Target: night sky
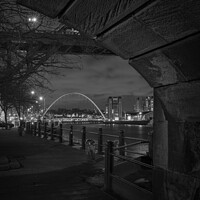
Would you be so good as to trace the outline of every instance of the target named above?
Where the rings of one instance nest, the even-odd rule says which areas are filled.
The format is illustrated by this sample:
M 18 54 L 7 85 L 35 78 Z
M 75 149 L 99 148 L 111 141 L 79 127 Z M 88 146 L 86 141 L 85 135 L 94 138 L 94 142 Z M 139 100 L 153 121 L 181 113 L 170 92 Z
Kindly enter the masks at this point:
M 143 96 L 152 95 L 152 89 L 140 74 L 133 68 L 128 64 L 128 60 L 123 60 L 122 58 L 115 56 L 83 56 L 79 57 L 75 57 L 76 63 L 76 68 L 72 69 L 62 70 L 62 76 L 54 76 L 49 77 L 52 84 L 50 87 L 55 91 L 50 94 L 46 95 L 46 99 L 47 105 L 54 100 L 65 93 L 76 92 L 82 93 L 86 95 L 94 101 L 101 109 L 105 109 L 105 105 L 109 96 L 122 96 L 123 109 L 127 111 L 133 110 L 133 105 L 137 96 Z M 74 107 L 76 108 L 75 101 L 81 101 L 80 97 L 73 95 L 73 97 L 66 97 L 70 103 L 74 103 Z

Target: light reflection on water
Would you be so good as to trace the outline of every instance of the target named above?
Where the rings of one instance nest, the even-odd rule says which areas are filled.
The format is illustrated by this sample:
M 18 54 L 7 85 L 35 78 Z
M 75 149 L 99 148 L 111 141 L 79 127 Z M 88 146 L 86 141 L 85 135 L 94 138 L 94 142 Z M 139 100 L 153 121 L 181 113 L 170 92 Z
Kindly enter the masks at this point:
M 102 130 L 103 134 L 105 134 L 116 135 L 116 139 L 115 137 L 103 136 L 103 143 L 105 144 L 106 141 L 110 140 L 114 141 L 118 141 L 118 138 L 120 130 L 123 130 L 124 132 L 125 137 L 131 137 L 143 139 L 149 139 L 149 137 L 148 133 L 152 131 L 153 128 L 149 126 L 140 125 L 116 124 L 112 125 L 112 124 L 73 124 L 73 130 L 76 130 L 73 132 L 74 138 L 74 140 L 81 143 L 82 131 L 82 127 L 85 126 L 86 128 L 86 138 L 94 139 L 97 145 L 98 136 L 96 133 L 96 135 L 89 132 L 98 133 L 100 127 Z M 141 145 L 137 145 L 129 147 L 128 150 L 134 151 L 135 152 L 144 153 L 148 151 L 148 145 L 146 144 L 139 144 Z M 63 131 L 63 133 L 64 137 L 68 138 L 69 134 L 69 131 Z M 125 144 L 136 142 L 136 140 L 132 140 L 126 139 Z M 71 125 L 67 124 L 64 124 L 63 127 L 69 129 Z M 135 158 L 135 156 L 137 154 L 133 154 Z
M 148 134 L 151 130 L 152 132 L 152 127 L 143 125 L 139 125 L 121 124 L 113 124 L 115 125 L 109 124 L 83 124 L 85 125 L 78 124 L 74 124 L 73 127 L 74 130 L 79 130 L 81 131 L 83 126 L 87 127 L 86 128 L 87 135 L 87 139 L 88 137 L 92 138 L 97 139 L 97 136 L 94 135 L 89 133 L 90 132 L 94 132 L 98 133 L 100 127 L 101 128 L 102 128 L 104 134 L 116 135 L 116 139 L 118 137 L 120 130 L 123 130 L 126 137 L 131 137 L 144 139 L 148 139 Z M 81 133 L 74 132 L 74 135 L 81 137 Z M 68 128 L 71 126 L 68 124 L 66 124 L 63 126 Z M 130 142 L 128 141 L 127 141 L 128 143 Z M 111 138 L 106 138 L 109 139 Z

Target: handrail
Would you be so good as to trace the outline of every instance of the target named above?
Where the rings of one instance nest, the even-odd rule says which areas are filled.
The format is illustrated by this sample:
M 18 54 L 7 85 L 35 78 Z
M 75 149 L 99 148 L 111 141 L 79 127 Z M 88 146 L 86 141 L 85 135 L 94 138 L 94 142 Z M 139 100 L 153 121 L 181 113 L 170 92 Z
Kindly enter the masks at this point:
M 155 166 L 147 164 L 143 162 L 130 158 L 126 156 L 117 155 L 113 154 L 111 154 L 112 156 L 117 157 L 121 159 L 126 160 L 132 163 L 143 166 L 148 168 L 153 169 L 155 168 Z
M 118 138 L 120 136 L 109 134 L 103 134 L 101 135 L 106 136 Z
M 128 137 L 124 137 L 125 139 L 136 140 L 143 141 L 147 141 L 148 143 L 148 140 L 146 139 L 140 138 Z
M 133 151 L 129 150 L 125 150 L 125 152 L 129 153 L 136 154 L 140 155 L 145 156 L 146 154 Z
M 142 167 L 145 167 L 151 170 L 156 168 L 152 165 L 132 158 L 124 155 L 124 151 L 120 153 L 120 151 L 119 150 L 119 155 L 114 153 L 115 151 L 116 150 L 124 148 L 127 146 L 131 146 L 144 143 L 147 141 L 141 141 L 129 144 L 130 145 L 125 145 L 115 148 L 114 149 L 114 144 L 112 141 L 108 141 L 106 146 L 105 153 L 105 170 L 104 189 L 107 191 L 112 191 L 113 178 L 115 178 L 121 182 L 123 182 L 144 192 L 149 191 L 147 192 L 152 192 L 147 190 L 142 187 L 131 182 L 126 180 L 122 177 L 117 176 L 113 173 L 114 171 L 114 159 L 115 157 L 127 162 L 138 165 Z M 136 153 L 135 151 L 134 153 Z
M 126 137 L 125 135 L 124 139 L 136 140 L 141 141 L 143 141 L 150 142 L 146 139 L 139 138 L 131 137 Z M 103 134 L 101 135 L 106 136 L 118 138 L 120 136 L 117 135 L 107 134 Z
M 99 133 L 95 132 L 86 132 L 88 133 L 96 135 L 100 134 Z
M 66 128 L 62 128 L 62 130 L 65 130 L 70 131 L 70 129 Z
M 83 129 L 73 129 L 73 127 L 71 124 L 70 128 L 64 127 L 63 127 L 62 123 L 58 124 L 58 126 L 51 125 L 45 122 L 46 123 L 39 123 L 37 126 L 37 121 L 31 131 L 32 132 L 36 135 L 40 136 L 44 135 L 45 138 L 48 138 L 49 135 L 53 141 L 53 136 L 59 137 L 61 142 L 66 139 L 66 138 L 69 138 L 70 144 L 71 145 L 73 145 L 73 141 L 75 138 L 72 134 L 76 132 L 80 135 L 75 137 L 76 138 L 80 136 L 80 140 L 82 140 L 81 145 L 82 143 L 82 148 L 85 149 L 85 145 L 88 138 L 88 134 L 92 134 L 96 136 L 94 140 L 95 140 L 95 144 L 98 144 L 98 153 L 101 154 L 103 153 L 105 146 L 105 139 L 103 140 L 106 136 L 108 141 L 109 137 L 116 138 L 118 145 L 119 146 L 113 148 L 114 151 L 119 150 L 119 154 L 123 156 L 127 152 L 134 153 L 132 154 L 145 155 L 138 153 L 129 151 L 127 148 L 135 145 L 145 143 L 149 143 L 149 141 L 145 139 L 139 138 L 129 137 L 125 137 L 123 130 L 120 130 L 120 134 L 119 135 L 107 134 L 103 134 L 102 127 L 101 129 L 100 127 L 98 132 L 94 131 L 86 131 L 85 125 L 84 127 L 83 125 Z M 134 140 L 136 140 L 132 143 L 126 144 L 125 139 Z M 69 133 L 66 133 L 66 131 L 69 131 Z M 69 134 L 68 137 L 67 136 L 66 134 Z
M 139 142 L 130 143 L 132 144 L 128 144 L 121 146 L 112 148 L 115 150 L 117 150 L 125 148 L 139 144 L 146 143 L 142 141 L 137 141 Z
M 56 136 L 62 144 L 63 140 L 68 141 L 71 146 L 81 142 L 82 149 L 86 149 L 87 134 L 92 134 L 98 136 L 98 143 L 95 143 L 95 146 L 98 146 L 98 153 L 101 154 L 105 153 L 105 180 L 104 184 L 106 189 L 112 189 L 112 179 L 116 179 L 125 183 L 142 191 L 147 192 L 151 192 L 137 185 L 126 180 L 121 177 L 115 175 L 112 170 L 114 166 L 114 157 L 124 161 L 132 163 L 150 169 L 155 169 L 155 166 L 140 161 L 125 155 L 125 152 L 127 152 L 144 156 L 145 154 L 139 152 L 135 152 L 127 149 L 129 147 L 142 144 L 149 143 L 149 141 L 145 139 L 139 138 L 125 137 L 122 130 L 119 135 L 105 134 L 102 133 L 102 128 L 99 129 L 99 132 L 95 132 L 93 131 L 87 132 L 84 126 L 82 130 L 78 129 L 74 130 L 72 125 L 68 128 L 64 128 L 61 123 L 57 128 L 52 124 L 51 126 L 47 126 L 47 124 L 40 124 L 35 123 L 34 126 L 30 132 L 41 137 L 47 138 L 50 136 L 52 141 Z M 114 142 L 109 141 L 105 149 L 105 141 L 103 144 L 103 136 L 109 137 L 118 138 L 119 146 L 114 148 Z M 77 141 L 73 135 L 73 132 L 80 132 L 81 138 L 77 136 L 78 140 Z M 131 143 L 125 145 L 125 139 L 136 140 Z M 64 130 L 70 131 L 64 135 L 63 132 Z M 115 150 L 119 150 L 119 154 L 115 154 Z M 55 131 L 56 128 L 56 133 Z

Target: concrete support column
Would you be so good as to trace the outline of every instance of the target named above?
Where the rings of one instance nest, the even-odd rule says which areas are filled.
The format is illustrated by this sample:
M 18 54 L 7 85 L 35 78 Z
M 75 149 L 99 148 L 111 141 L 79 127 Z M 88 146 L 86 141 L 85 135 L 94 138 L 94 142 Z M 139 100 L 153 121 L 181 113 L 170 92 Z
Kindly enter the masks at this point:
M 154 91 L 154 122 L 153 127 L 154 125 L 153 140 L 153 161 L 154 165 L 158 166 L 162 168 L 167 169 L 168 167 L 168 121 L 166 120 L 164 112 L 162 107 L 161 102 L 158 96 Z
M 192 82 L 179 83 L 173 85 L 155 88 L 155 95 L 159 98 L 166 116 L 168 123 L 168 169 L 171 170 L 189 174 L 193 173 L 200 172 L 200 92 L 196 92 L 200 90 L 200 81 L 194 81 Z
M 140 72 L 147 81 L 154 89 L 154 123 L 153 146 L 153 162 L 156 167 L 153 174 L 153 191 L 155 200 L 195 200 L 200 199 L 200 81 L 199 58 L 198 51 L 200 42 L 200 37 L 198 37 L 196 41 L 187 40 L 181 43 L 179 47 L 175 45 L 168 48 L 164 48 L 151 53 L 139 59 L 132 59 L 128 62 L 139 72 Z
M 200 198 L 200 91 L 200 81 L 194 81 L 190 82 L 186 82 L 160 87 L 154 89 L 155 107 L 155 119 L 154 124 L 155 132 L 153 136 L 154 148 L 153 156 L 155 165 L 159 167 L 154 172 L 153 185 L 154 199 L 172 200 L 187 199 L 196 200 Z M 166 121 L 164 118 L 165 115 Z

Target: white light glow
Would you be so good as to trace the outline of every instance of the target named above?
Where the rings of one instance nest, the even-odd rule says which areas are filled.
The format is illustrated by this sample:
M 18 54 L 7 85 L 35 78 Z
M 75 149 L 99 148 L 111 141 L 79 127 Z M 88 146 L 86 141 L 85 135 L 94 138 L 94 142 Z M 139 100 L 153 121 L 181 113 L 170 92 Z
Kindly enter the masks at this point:
M 29 17 L 28 20 L 30 22 L 37 22 L 37 18 L 35 17 Z
M 37 20 L 36 16 L 35 18 L 34 16 L 32 19 L 33 22 L 36 22 Z

